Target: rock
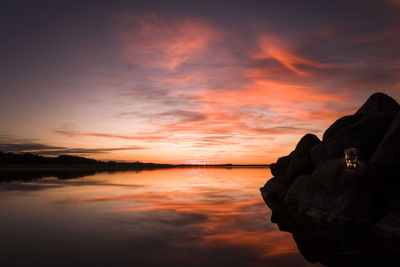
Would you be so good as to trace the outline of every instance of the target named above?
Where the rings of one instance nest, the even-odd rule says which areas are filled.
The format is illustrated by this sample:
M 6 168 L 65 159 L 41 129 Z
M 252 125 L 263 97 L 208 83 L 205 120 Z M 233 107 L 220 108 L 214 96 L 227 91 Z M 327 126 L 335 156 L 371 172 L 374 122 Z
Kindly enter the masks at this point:
M 396 114 L 393 112 L 379 112 L 381 113 L 367 115 L 363 117 L 358 121 L 338 131 L 327 141 L 325 141 L 313 147 L 311 152 L 311 156 L 315 165 L 317 166 L 326 161 L 332 159 L 342 157 L 344 156 L 344 150 L 348 148 L 354 147 L 359 150 L 359 158 L 364 161 L 369 161 L 390 126 L 392 121 Z
M 397 112 L 400 110 L 400 106 L 394 99 L 387 95 L 383 93 L 377 92 L 379 93 L 375 93 L 369 97 L 367 101 L 363 104 L 355 114 L 355 115 L 362 114 L 372 113 L 385 112 Z
M 397 245 L 400 246 L 400 213 L 389 213 L 386 215 L 375 225 L 373 230 L 376 231 L 383 232 L 387 235 L 392 235 L 397 237 Z
M 336 121 L 327 129 L 323 135 L 323 141 L 328 141 L 339 131 L 344 129 L 354 123 L 358 122 L 361 118 L 365 116 L 367 114 L 356 114 L 358 115 L 353 115 L 345 116 L 341 118 Z
M 278 176 L 276 175 L 280 172 L 278 168 L 276 163 L 272 163 L 272 165 L 271 163 L 269 167 L 271 172 L 271 174 L 274 176 Z
M 311 155 L 313 162 L 315 166 L 318 166 L 322 164 L 331 159 L 342 157 L 344 157 L 344 149 L 349 147 L 347 145 L 339 144 L 338 142 L 332 141 L 330 142 L 323 142 L 313 147 L 311 151 Z
M 289 187 L 290 186 L 281 182 L 283 181 L 282 177 L 277 176 L 279 177 L 274 177 L 267 181 L 267 182 L 264 187 L 261 187 L 260 190 L 265 201 L 267 202 L 271 200 L 283 200 Z
M 319 262 L 326 266 L 383 266 L 387 267 L 394 266 L 398 267 L 399 259 L 400 240 L 399 229 L 400 218 L 398 214 L 388 214 L 371 230 L 360 227 L 354 228 L 338 228 L 327 225 L 314 222 L 302 217 L 293 217 L 290 211 L 282 205 L 272 206 L 271 222 L 277 223 L 280 230 L 291 233 L 299 251 L 307 261 L 314 263 Z
M 313 176 L 307 175 L 303 175 L 298 177 L 291 186 L 286 195 L 285 201 L 289 206 L 298 208 L 301 206 L 307 206 L 307 195 L 310 194 L 314 196 L 318 193 L 313 192 L 321 189 L 325 191 L 324 187 L 331 186 L 330 182 L 332 182 L 333 177 L 338 177 L 343 171 L 345 167 L 345 162 L 343 158 L 339 159 L 335 159 L 325 163 L 314 171 Z M 325 178 L 326 176 L 330 176 L 329 178 Z M 313 183 L 317 183 L 314 187 Z
M 277 162 L 270 165 L 270 169 L 273 176 L 281 176 L 285 175 L 286 171 L 287 170 L 293 155 L 293 152 L 288 155 L 283 157 L 280 157 L 277 161 Z
M 297 178 L 290 187 L 290 193 L 288 194 L 289 189 L 287 190 L 284 201 L 287 205 L 295 208 L 299 208 L 300 200 L 307 194 L 307 190 L 308 180 L 310 179 L 310 175 L 302 175 L 298 177 Z
M 386 187 L 384 201 L 385 199 L 385 206 L 383 210 L 383 213 L 395 212 L 400 213 L 400 204 L 399 206 L 400 200 L 400 186 L 396 185 L 392 186 L 393 183 L 389 183 Z M 397 178 L 398 181 L 398 177 L 394 177 Z
M 286 184 L 291 184 L 297 176 L 304 174 L 311 174 L 314 168 L 314 164 L 312 160 L 310 152 L 313 147 L 321 142 L 318 137 L 312 134 L 307 134 L 303 136 L 297 145 L 295 151 L 294 149 L 293 155 L 288 168 L 285 174 L 284 180 Z
M 358 169 L 349 169 L 345 168 L 344 160 L 343 159 L 332 160 L 319 167 L 311 176 L 300 176 L 292 185 L 289 189 L 286 195 L 285 202 L 297 212 L 304 213 L 316 220 L 328 221 L 338 225 L 345 225 L 349 223 L 370 225 L 376 222 L 381 214 L 383 201 L 381 201 L 382 197 L 382 189 L 376 181 L 376 171 L 373 166 L 370 166 L 364 163 Z
M 376 163 L 383 166 L 394 165 L 400 165 L 400 139 L 399 141 L 400 135 L 400 113 L 397 114 L 394 120 L 393 120 L 389 129 L 383 138 L 375 152 L 370 162 Z
M 262 194 L 265 201 L 272 200 L 284 201 L 286 207 L 288 207 L 293 218 L 306 217 L 313 221 L 321 221 L 326 222 L 330 225 L 352 225 L 369 227 L 377 222 L 388 213 L 400 213 L 400 139 L 400 105 L 392 98 L 382 93 L 376 93 L 371 96 L 355 114 L 338 119 L 325 131 L 322 142 L 314 135 L 308 134 L 301 138 L 294 151 L 288 156 L 280 158 L 277 163 L 271 166 L 271 171 L 276 177 L 272 178 L 262 189 Z M 344 150 L 353 147 L 357 148 L 360 167 L 353 169 L 346 168 L 344 157 Z M 274 206 L 278 207 L 283 202 L 275 202 Z

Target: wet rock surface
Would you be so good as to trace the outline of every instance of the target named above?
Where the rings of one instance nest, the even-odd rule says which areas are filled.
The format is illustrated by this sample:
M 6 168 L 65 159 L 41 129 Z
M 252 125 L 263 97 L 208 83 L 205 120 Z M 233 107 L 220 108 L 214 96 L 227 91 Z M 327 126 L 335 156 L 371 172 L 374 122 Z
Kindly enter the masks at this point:
M 338 228 L 331 225 L 317 223 L 309 218 L 294 214 L 281 202 L 273 202 L 268 202 L 272 211 L 271 221 L 277 224 L 280 230 L 291 233 L 302 256 L 311 263 L 315 263 L 319 262 L 327 266 L 341 267 L 344 266 L 381 266 L 390 267 L 399 266 L 400 260 L 400 232 L 398 232 L 398 225 L 400 222 L 400 213 L 394 213 L 389 214 L 383 218 L 375 226 L 370 229 L 366 229 L 362 227 L 347 226 Z

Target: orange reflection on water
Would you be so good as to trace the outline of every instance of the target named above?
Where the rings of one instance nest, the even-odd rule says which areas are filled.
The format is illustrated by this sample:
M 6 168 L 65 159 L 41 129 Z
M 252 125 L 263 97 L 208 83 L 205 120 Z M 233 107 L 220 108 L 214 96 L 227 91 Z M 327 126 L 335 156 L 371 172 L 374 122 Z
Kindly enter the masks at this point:
M 201 249 L 211 250 L 226 247 L 244 248 L 255 257 L 254 261 L 258 262 L 272 257 L 276 258 L 298 254 L 297 247 L 289 234 L 277 230 L 276 226 L 269 222 L 270 212 L 261 198 L 258 188 L 265 183 L 270 174 L 268 169 L 250 168 L 224 169 L 200 168 L 194 169 L 158 170 L 149 172 L 135 173 L 120 173 L 109 175 L 101 175 L 102 179 L 106 178 L 108 184 L 114 184 L 114 190 L 107 190 L 99 194 L 94 194 L 89 197 L 79 196 L 68 201 L 97 205 L 101 203 L 108 203 L 105 205 L 96 206 L 97 212 L 116 215 L 123 213 L 138 217 L 141 221 L 151 218 L 150 214 L 159 214 L 159 219 L 166 224 L 173 223 L 172 216 L 193 216 L 199 219 L 181 222 L 175 227 L 191 229 L 196 229 L 195 236 L 191 236 L 190 240 L 179 240 L 181 246 L 190 245 Z M 125 185 L 138 183 L 142 186 L 131 189 Z M 159 224 L 153 231 L 162 231 Z M 172 261 L 172 253 L 167 258 Z M 180 253 L 179 257 L 183 257 Z
M 74 266 L 84 258 L 88 266 L 108 265 L 113 266 L 263 266 L 305 266 L 310 265 L 301 256 L 290 234 L 278 230 L 276 225 L 270 223 L 270 211 L 262 200 L 259 189 L 271 175 L 269 169 L 255 168 L 235 168 L 231 169 L 203 168 L 191 169 L 185 168 L 134 172 L 100 173 L 95 175 L 65 180 L 47 178 L 26 183 L 3 185 L 0 204 L 0 212 L 8 214 L 0 220 L 0 232 L 4 245 L 0 245 L 0 249 L 8 255 L 18 255 L 22 250 L 27 257 L 35 258 L 38 265 L 55 266 L 60 258 L 70 260 L 69 266 Z M 23 265 L 24 260 L 9 256 L 10 263 Z

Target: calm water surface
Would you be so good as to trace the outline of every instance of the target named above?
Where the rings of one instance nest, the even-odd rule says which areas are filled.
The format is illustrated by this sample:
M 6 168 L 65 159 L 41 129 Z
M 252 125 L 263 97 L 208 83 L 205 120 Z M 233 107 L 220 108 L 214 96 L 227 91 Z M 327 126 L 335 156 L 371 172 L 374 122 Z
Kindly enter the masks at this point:
M 236 169 L 198 168 L 196 169 L 175 169 L 134 172 L 103 173 L 74 179 L 62 180 L 51 177 L 24 183 L 14 182 L 0 185 L 0 266 L 312 266 L 300 254 L 290 234 L 278 230 L 276 225 L 270 222 L 271 213 L 260 196 L 259 189 L 270 175 L 269 169 Z

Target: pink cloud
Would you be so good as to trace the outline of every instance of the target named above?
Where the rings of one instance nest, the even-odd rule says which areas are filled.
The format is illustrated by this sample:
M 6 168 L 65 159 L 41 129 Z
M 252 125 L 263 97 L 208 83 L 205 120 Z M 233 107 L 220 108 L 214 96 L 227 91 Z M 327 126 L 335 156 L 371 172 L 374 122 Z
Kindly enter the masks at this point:
M 124 54 L 129 61 L 146 68 L 155 68 L 159 67 L 174 70 L 185 62 L 197 57 L 206 49 L 211 42 L 216 40 L 220 34 L 214 27 L 199 18 L 169 17 L 164 17 L 154 14 L 149 15 L 126 13 L 122 13 L 117 16 L 118 26 L 117 32 L 119 37 L 122 42 Z
M 303 76 L 309 74 L 309 72 L 302 70 L 301 65 L 319 66 L 321 63 L 297 55 L 288 48 L 287 41 L 286 42 L 275 36 L 270 34 L 263 34 L 257 38 L 259 46 L 259 51 L 253 55 L 255 58 L 262 59 L 267 59 L 272 58 L 280 62 L 283 66 L 299 75 Z
M 114 139 L 133 140 L 143 140 L 147 141 L 165 139 L 169 137 L 165 135 L 157 135 L 153 132 L 149 134 L 147 133 L 138 133 L 134 135 L 127 135 L 111 134 L 107 133 L 85 132 L 77 132 L 65 130 L 56 130 L 55 132 L 56 134 L 65 135 L 71 137 L 85 137 L 106 138 Z

